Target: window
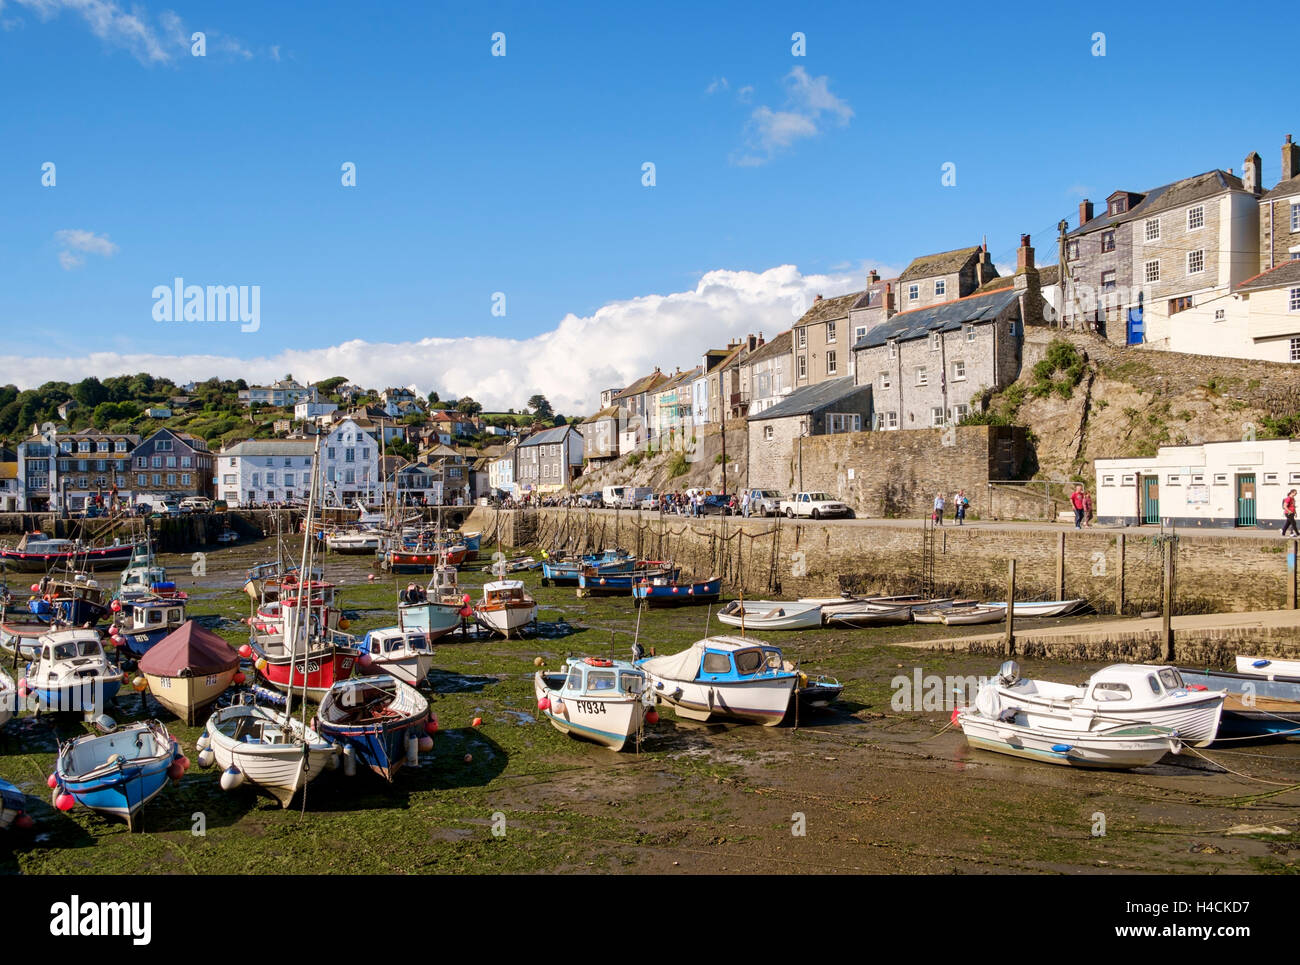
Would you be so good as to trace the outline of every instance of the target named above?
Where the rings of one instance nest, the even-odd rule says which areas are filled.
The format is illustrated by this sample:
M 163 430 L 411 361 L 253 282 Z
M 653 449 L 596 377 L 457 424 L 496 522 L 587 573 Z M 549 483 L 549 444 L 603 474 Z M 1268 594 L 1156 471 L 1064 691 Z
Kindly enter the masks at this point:
M 127 446 L 125 441 L 118 441 L 115 445 L 115 452 L 121 453 L 125 453 L 127 450 Z
M 1295 484 L 1300 483 L 1300 472 L 1294 472 L 1289 474 L 1288 484 Z
M 826 328 L 826 343 L 828 344 L 836 342 L 836 323 L 832 321 L 828 321 Z
M 276 485 L 275 480 L 275 472 L 269 471 L 265 474 L 266 480 L 266 485 L 269 487 Z
M 976 339 L 976 329 L 974 325 L 968 324 L 965 327 L 966 342 L 974 342 Z
M 806 356 L 798 356 L 798 378 L 802 379 L 806 379 L 807 375 L 807 360 Z
M 888 354 L 888 358 L 893 359 L 897 357 L 897 344 L 895 340 L 890 340 L 887 342 Z
M 1205 478 L 1203 474 L 1191 474 L 1191 485 L 1199 485 L 1204 484 L 1204 478 Z
M 828 351 L 826 354 L 826 368 L 828 376 L 837 374 L 837 359 L 836 352 L 832 351 Z
M 1113 475 L 1102 476 L 1102 486 L 1111 486 L 1115 485 L 1115 481 L 1116 477 Z
M 1294 337 L 1290 339 L 1290 345 L 1289 360 L 1292 362 L 1300 362 L 1300 338 Z
M 1116 288 L 1116 273 L 1113 269 L 1101 272 L 1101 290 L 1104 292 L 1113 292 Z
M 916 386 L 924 386 L 928 385 L 928 375 L 927 368 L 923 366 L 916 368 Z
M 176 486 L 176 473 L 168 473 L 166 476 L 166 484 L 169 486 Z
M 711 674 L 726 674 L 730 672 L 730 658 L 725 654 L 710 652 L 706 651 L 703 663 L 703 672 Z
M 1187 252 L 1187 275 L 1196 274 L 1204 271 L 1204 257 L 1205 253 L 1203 249 Z
M 142 486 L 147 485 L 147 478 L 146 474 L 141 473 L 137 475 L 137 485 Z M 228 478 L 233 480 L 233 477 L 228 477 Z
M 193 462 L 192 457 L 188 456 L 184 456 L 180 458 L 180 468 L 192 468 Z
M 798 346 L 801 350 L 807 347 L 807 333 L 806 328 L 800 328 L 798 332 Z
M 911 301 L 919 299 L 919 284 L 911 284 L 908 289 L 908 300 Z
M 854 332 L 855 341 L 859 340 L 865 337 L 867 330 L 867 326 L 857 326 Z
M 1216 321 L 1220 321 L 1224 320 L 1225 316 L 1225 310 L 1220 308 L 1215 310 L 1214 319 Z
M 1144 279 L 1146 283 L 1154 283 L 1160 281 L 1160 265 L 1158 260 L 1153 260 L 1144 263 Z
M 1144 223 L 1144 237 L 1146 242 L 1151 242 L 1161 240 L 1161 230 L 1159 218 L 1147 219 Z
M 1127 700 L 1131 698 L 1131 690 L 1126 684 L 1114 682 L 1099 682 L 1093 686 L 1092 696 L 1095 701 L 1108 701 Z
M 949 410 L 949 419 L 953 422 L 959 422 L 969 414 L 969 405 L 965 403 L 960 403 Z
M 931 408 L 931 423 L 932 427 L 941 427 L 945 424 L 944 409 L 940 406 L 935 406 Z
M 152 485 L 157 486 L 161 486 L 161 474 L 155 473 L 152 476 Z
M 1205 210 L 1203 205 L 1199 205 L 1188 209 L 1187 214 L 1187 230 L 1192 231 L 1204 227 L 1205 221 Z
M 1101 236 L 1101 250 L 1104 254 L 1115 250 L 1115 230 L 1103 232 Z
M 941 347 L 941 335 L 937 332 L 931 332 L 929 338 L 929 347 L 931 351 L 939 351 Z
M 1289 289 L 1288 300 L 1288 310 L 1292 312 L 1300 311 L 1300 287 Z
M 769 425 L 764 427 L 763 432 L 763 437 L 765 441 L 771 441 L 774 437 L 774 431 L 773 426 Z
M 1190 295 L 1169 300 L 1168 314 L 1171 315 L 1185 311 L 1193 307 Z
M 1278 473 L 1265 473 L 1263 476 L 1263 484 L 1277 484 L 1278 480 Z
M 1228 481 L 1227 474 L 1215 474 L 1213 478 L 1214 485 L 1227 485 Z
M 966 372 L 964 360 L 955 360 L 952 364 L 952 377 L 953 381 L 962 381 L 966 379 Z
M 155 449 L 160 452 L 168 452 L 172 451 L 172 440 L 168 439 L 157 439 L 155 445 Z
M 87 441 L 81 441 L 78 446 L 78 451 L 84 453 L 90 451 L 90 443 Z
M 946 280 L 941 279 L 934 282 L 934 295 L 937 297 L 945 296 L 946 292 Z
M 1071 241 L 1067 243 L 1067 259 L 1072 261 L 1078 259 L 1079 255 L 1079 246 L 1078 241 Z
M 1292 202 L 1290 210 L 1290 230 L 1293 232 L 1300 232 L 1300 202 Z
M 1117 197 L 1110 201 L 1109 208 L 1109 214 L 1116 214 L 1123 213 L 1126 209 L 1126 197 Z
M 880 385 L 881 389 L 888 389 L 892 387 L 892 380 L 891 373 L 887 371 L 882 371 L 880 374 Z
M 1181 475 L 1172 474 L 1167 477 L 1167 485 L 1172 486 L 1182 486 Z
M 1125 486 L 1130 486 L 1135 484 L 1136 476 L 1133 474 L 1127 474 L 1122 476 L 1121 484 Z

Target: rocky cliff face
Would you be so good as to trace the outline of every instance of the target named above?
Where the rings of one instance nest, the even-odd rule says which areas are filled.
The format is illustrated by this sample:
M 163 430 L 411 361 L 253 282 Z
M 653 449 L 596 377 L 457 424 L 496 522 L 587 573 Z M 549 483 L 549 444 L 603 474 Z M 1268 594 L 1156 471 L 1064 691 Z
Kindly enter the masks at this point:
M 701 488 L 721 492 L 723 479 L 723 444 L 720 426 L 710 425 L 696 428 L 693 439 L 688 438 L 683 445 L 625 456 L 599 470 L 585 472 L 572 488 L 579 492 L 599 491 L 603 486 L 624 485 L 652 487 L 656 492 L 679 491 L 691 488 Z M 733 420 L 726 425 L 726 473 L 727 491 L 732 492 L 743 483 L 747 457 L 747 429 L 744 420 Z

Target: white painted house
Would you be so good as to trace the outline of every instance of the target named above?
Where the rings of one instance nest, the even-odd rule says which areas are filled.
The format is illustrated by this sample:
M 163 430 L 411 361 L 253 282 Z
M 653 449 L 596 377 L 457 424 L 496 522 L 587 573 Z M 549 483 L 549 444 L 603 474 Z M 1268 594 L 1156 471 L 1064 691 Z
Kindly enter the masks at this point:
M 1300 440 L 1249 440 L 1162 447 L 1154 458 L 1096 459 L 1095 515 L 1104 524 L 1223 528 L 1255 528 L 1280 530 L 1283 521 L 1282 500 L 1289 489 L 1300 488 Z
M 322 440 L 321 461 L 325 494 L 325 505 L 337 505 L 352 506 L 357 499 L 367 502 L 378 502 L 380 498 L 379 467 L 380 452 L 377 440 L 351 419 L 344 419 L 333 427 L 327 437 Z
M 216 457 L 217 498 L 226 501 L 230 507 L 247 507 L 272 503 L 305 502 L 308 496 L 312 461 L 315 444 L 312 440 L 248 440 L 222 450 Z

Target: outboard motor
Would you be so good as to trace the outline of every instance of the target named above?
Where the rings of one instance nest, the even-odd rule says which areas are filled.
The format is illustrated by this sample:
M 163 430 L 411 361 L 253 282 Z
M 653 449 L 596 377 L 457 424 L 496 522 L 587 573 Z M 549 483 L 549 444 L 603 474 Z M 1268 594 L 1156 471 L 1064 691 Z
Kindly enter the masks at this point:
M 998 674 L 1000 683 L 1005 686 L 1013 686 L 1020 678 L 1020 669 L 1018 663 L 1013 660 L 1008 660 L 1003 663 L 999 669 Z
M 106 715 L 101 715 L 94 719 L 93 724 L 98 731 L 102 734 L 109 734 L 116 730 L 117 726 L 116 722 L 110 717 Z
M 632 649 L 633 663 L 643 658 L 645 654 L 644 649 L 640 643 L 634 641 L 632 645 Z

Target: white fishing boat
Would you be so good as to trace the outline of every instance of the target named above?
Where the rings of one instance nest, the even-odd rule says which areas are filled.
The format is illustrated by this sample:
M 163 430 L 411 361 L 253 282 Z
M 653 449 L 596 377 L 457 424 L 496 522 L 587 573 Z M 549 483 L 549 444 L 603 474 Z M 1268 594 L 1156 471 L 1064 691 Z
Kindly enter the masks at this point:
M 361 644 L 361 653 L 357 665 L 363 675 L 387 674 L 411 686 L 418 686 L 424 683 L 432 667 L 434 652 L 429 646 L 427 634 L 423 629 L 415 628 L 388 627 L 368 631 Z
M 930 611 L 939 621 L 946 625 L 973 625 L 993 623 L 1004 621 L 1006 617 L 1006 607 L 977 606 L 955 606 Z
M 867 603 L 856 603 L 848 606 L 839 605 L 828 611 L 823 607 L 823 618 L 826 625 L 855 628 L 865 628 L 898 625 L 912 622 L 912 609 L 909 605 L 893 606 L 883 606 Z
M 779 653 L 770 654 L 760 641 L 741 637 L 719 636 L 698 641 L 686 650 L 676 654 L 643 658 L 634 665 L 645 671 L 650 692 L 657 700 L 673 707 L 679 716 L 701 722 L 720 717 L 759 722 L 767 726 L 777 726 L 784 719 L 799 678 L 799 672 L 785 667 Z
M 1006 661 L 992 683 L 1004 707 L 1015 706 L 1028 715 L 1031 726 L 1040 720 L 1050 726 L 1084 732 L 1124 724 L 1147 724 L 1174 730 L 1185 744 L 1202 747 L 1212 744 L 1219 727 L 1226 691 L 1189 690 L 1177 669 L 1171 666 L 1132 664 L 1114 664 L 1095 672 L 1083 686 L 1022 678 L 1016 661 Z
M 559 731 L 619 751 L 642 729 L 645 718 L 645 673 L 628 662 L 597 658 L 570 657 L 560 672 L 540 670 L 535 674 L 535 692 L 539 711 Z
M 383 534 L 376 530 L 341 530 L 328 533 L 325 537 L 325 543 L 330 550 L 342 554 L 351 554 L 360 555 L 377 553 L 380 548 L 383 538 Z
M 237 703 L 213 712 L 198 742 L 199 751 L 211 750 L 213 757 L 222 770 L 221 787 L 231 791 L 246 780 L 275 799 L 286 809 L 295 794 L 336 762 L 337 747 L 323 739 L 315 730 L 292 718 L 288 713 L 249 703 Z
M 822 626 L 821 605 L 796 602 L 734 600 L 717 613 L 717 620 L 727 625 L 763 631 L 808 629 Z
M 41 636 L 38 657 L 26 666 L 25 686 L 37 699 L 42 710 L 50 712 L 82 712 L 102 714 L 106 702 L 114 698 L 124 682 L 124 674 L 107 658 L 97 631 L 83 628 L 53 631 Z
M 479 622 L 491 630 L 509 638 L 512 634 L 516 635 L 526 626 L 535 621 L 538 610 L 537 602 L 527 594 L 523 581 L 514 580 L 498 580 L 483 584 L 484 597 L 475 605 L 475 613 Z
M 1271 679 L 1277 677 L 1300 677 L 1300 660 L 1293 660 L 1237 655 L 1235 661 L 1237 673 L 1247 674 L 1265 677 Z
M 1045 618 L 1066 616 L 1086 608 L 1089 603 L 1084 599 L 1074 599 L 1070 600 L 1015 602 L 1013 615 L 1017 618 Z M 984 606 L 1006 608 L 1006 601 L 990 601 Z

